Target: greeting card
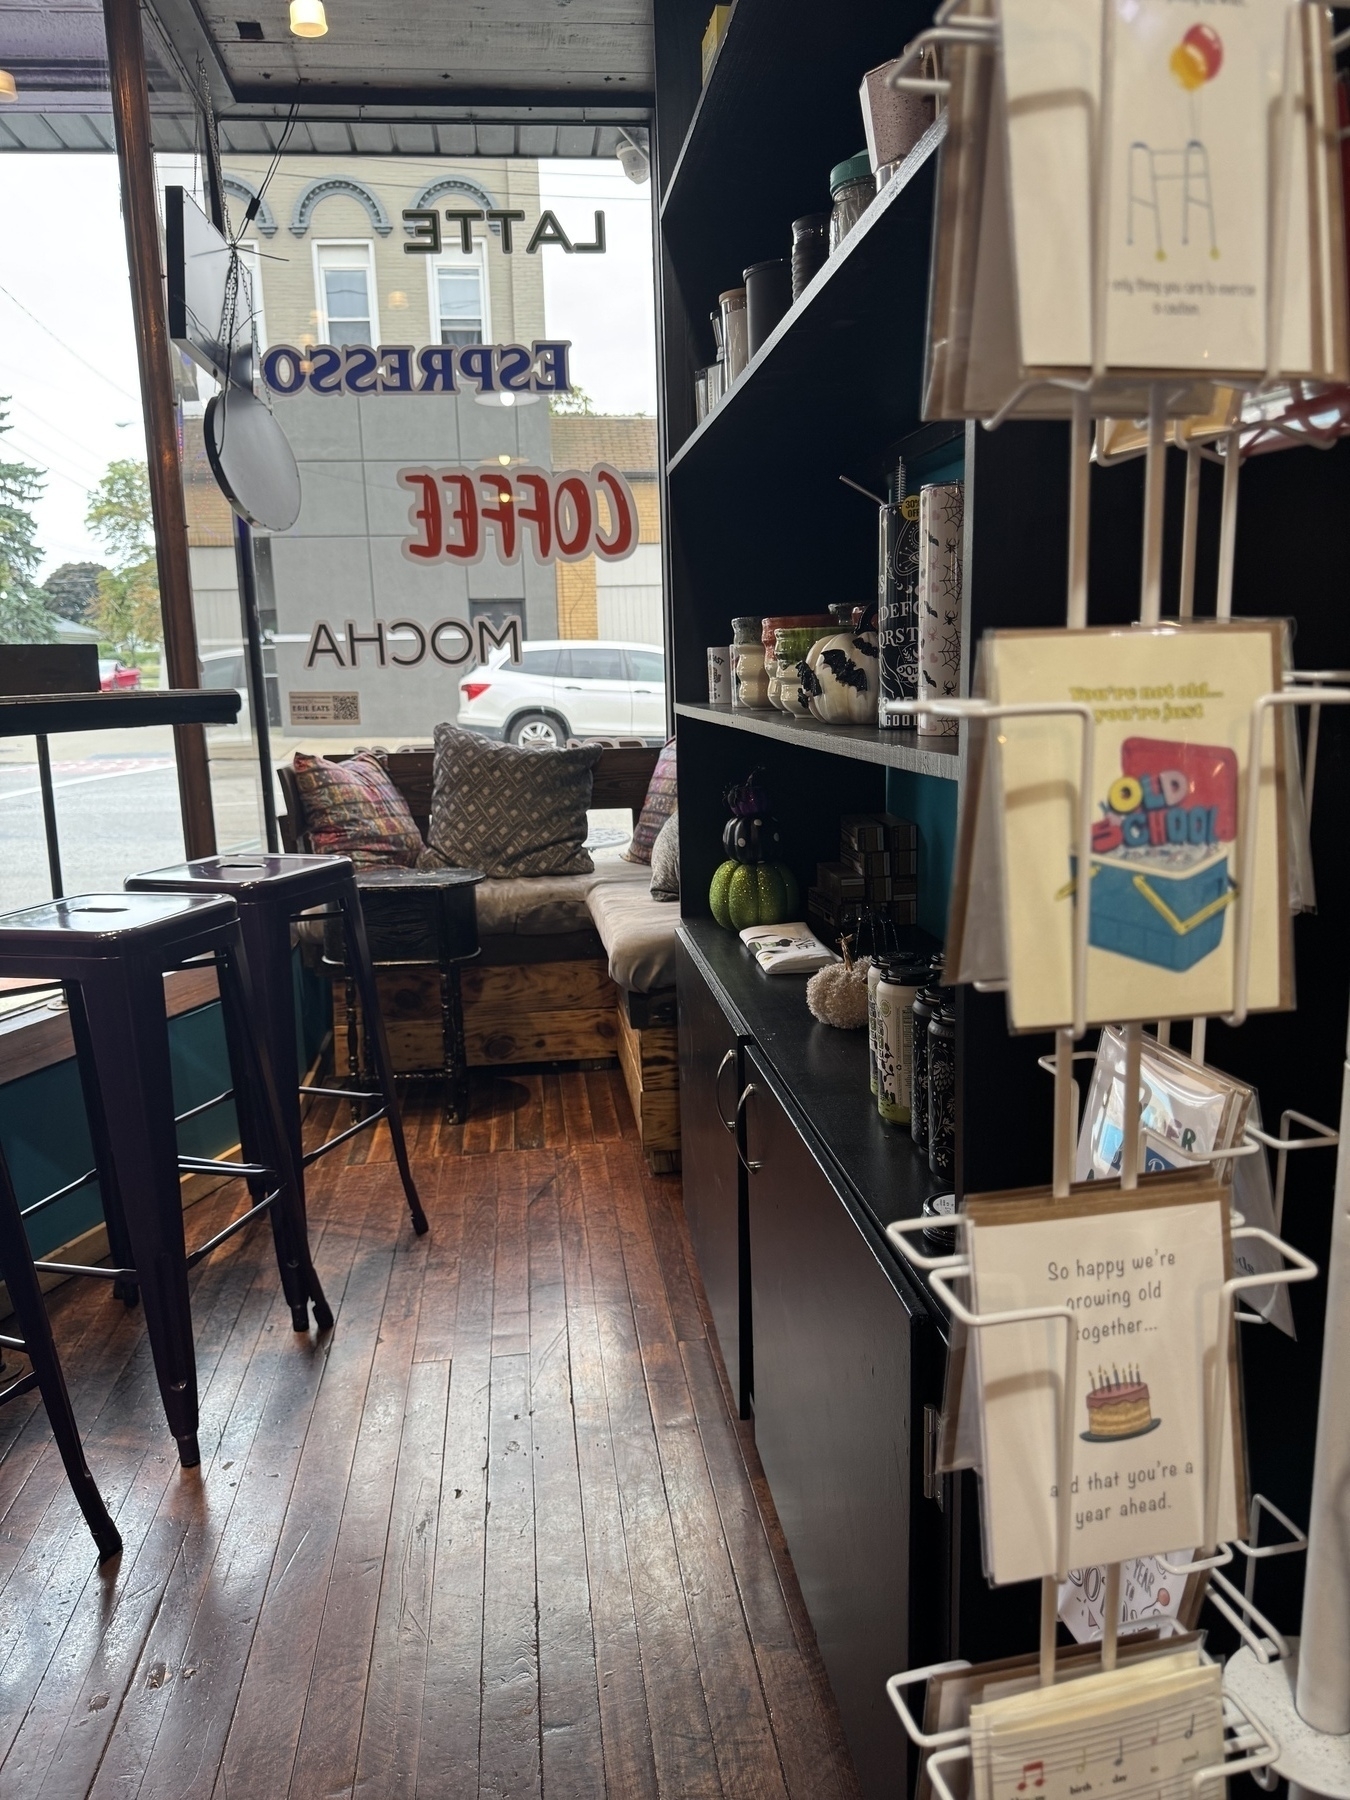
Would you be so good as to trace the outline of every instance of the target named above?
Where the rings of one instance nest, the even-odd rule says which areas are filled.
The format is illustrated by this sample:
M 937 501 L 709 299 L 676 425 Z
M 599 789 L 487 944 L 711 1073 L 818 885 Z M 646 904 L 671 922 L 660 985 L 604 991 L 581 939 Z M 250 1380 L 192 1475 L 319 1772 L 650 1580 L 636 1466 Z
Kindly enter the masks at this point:
M 1174 1656 L 1137 1661 L 1113 1670 L 971 1707 L 971 1757 L 976 1800 L 1077 1800 L 1078 1796 L 1107 1793 L 1125 1800 L 1196 1800 L 1195 1774 L 1223 1763 L 1222 1669 L 1215 1663 L 1201 1663 L 1195 1646 Z M 1202 1800 L 1216 1800 L 1224 1787 L 1221 1773 L 1198 1790 Z
M 1205 1543 L 1207 1454 L 1212 1422 L 1217 1434 L 1218 1537 L 1230 1537 L 1240 1528 L 1242 1492 L 1241 1431 L 1232 1324 L 1220 1335 L 1220 1294 L 1230 1271 L 1227 1188 L 1206 1180 L 1166 1176 L 1148 1188 L 1060 1200 L 980 1196 L 968 1199 L 972 1308 L 982 1314 L 1045 1307 L 1065 1308 L 1074 1320 L 1076 1346 L 1074 1382 L 1065 1390 L 1067 1320 L 1052 1318 L 980 1328 L 971 1333 L 980 1434 L 986 1569 L 997 1585 L 1055 1572 L 1057 1557 L 1060 1433 L 1064 1406 L 1072 1423 L 1068 1564 L 1074 1568 L 1166 1553 L 1179 1543 Z M 1222 1416 L 1214 1414 L 1219 1356 L 1227 1359 Z
M 1233 1010 L 1237 903 L 1250 910 L 1249 1010 L 1279 1009 L 1293 1005 L 1286 843 L 1283 735 L 1267 712 L 1261 743 L 1260 783 L 1254 817 L 1246 819 L 1246 780 L 1253 704 L 1282 685 L 1282 627 L 1278 621 L 1196 622 L 1155 627 L 991 633 L 983 641 L 983 681 L 995 704 L 1075 703 L 1091 710 L 1094 746 L 1091 780 L 1090 920 L 1085 999 L 1088 1023 L 1215 1015 Z M 1074 914 L 1078 895 L 1077 840 L 1082 727 L 1076 715 L 1004 717 L 990 735 L 991 782 L 971 780 L 969 806 L 994 805 L 1010 1024 L 1019 1032 L 1072 1023 Z M 964 980 L 973 907 L 986 909 L 984 894 L 966 893 L 955 906 L 948 964 Z M 1244 833 L 1256 833 L 1256 874 L 1251 893 L 1239 892 Z M 969 849 L 980 837 L 968 815 L 957 876 L 964 885 L 977 880 Z

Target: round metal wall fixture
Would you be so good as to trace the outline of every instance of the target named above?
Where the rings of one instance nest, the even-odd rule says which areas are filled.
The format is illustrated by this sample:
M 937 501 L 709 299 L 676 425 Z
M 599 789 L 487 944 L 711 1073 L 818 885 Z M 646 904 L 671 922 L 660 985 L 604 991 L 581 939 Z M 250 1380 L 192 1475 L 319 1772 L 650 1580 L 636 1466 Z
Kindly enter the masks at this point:
M 298 467 L 288 439 L 269 408 L 249 390 L 231 385 L 208 401 L 204 423 L 205 447 L 213 474 L 234 510 L 252 524 L 276 531 L 286 531 L 297 519 L 302 496 Z

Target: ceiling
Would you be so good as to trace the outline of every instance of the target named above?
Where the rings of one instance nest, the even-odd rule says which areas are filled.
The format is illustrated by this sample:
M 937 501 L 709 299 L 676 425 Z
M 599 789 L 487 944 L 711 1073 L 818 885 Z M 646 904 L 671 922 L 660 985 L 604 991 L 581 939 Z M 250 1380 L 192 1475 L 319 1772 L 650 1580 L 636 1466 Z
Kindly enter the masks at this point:
M 651 0 L 398 0 L 326 0 L 329 32 L 321 39 L 300 40 L 289 34 L 286 0 L 146 0 L 147 54 L 157 150 L 189 150 L 198 136 L 187 87 L 200 64 L 220 122 L 223 148 L 241 153 L 274 150 L 293 107 L 296 115 L 287 147 L 292 153 L 613 156 L 620 124 L 645 119 L 653 87 Z M 20 99 L 0 109 L 0 150 L 93 150 L 113 148 L 100 0 L 0 0 L 0 65 L 15 74 Z

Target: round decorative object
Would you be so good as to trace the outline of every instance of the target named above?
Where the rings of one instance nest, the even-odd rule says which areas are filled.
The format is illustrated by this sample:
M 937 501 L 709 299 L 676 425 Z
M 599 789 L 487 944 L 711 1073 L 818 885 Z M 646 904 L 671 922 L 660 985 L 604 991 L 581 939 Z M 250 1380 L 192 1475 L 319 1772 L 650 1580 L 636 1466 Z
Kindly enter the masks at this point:
M 724 792 L 724 800 L 731 813 L 739 817 L 763 817 L 769 813 L 770 805 L 769 799 L 759 779 L 763 771 L 757 768 L 741 782 L 734 784 Z
M 795 878 L 785 865 L 774 863 L 744 863 L 733 860 L 722 863 L 714 875 L 710 891 L 710 907 L 717 922 L 727 928 L 739 931 L 753 925 L 778 923 L 792 918 L 798 906 L 798 888 Z
M 234 510 L 251 524 L 275 531 L 285 531 L 296 522 L 301 504 L 301 483 L 296 461 L 286 435 L 268 407 L 249 390 L 231 385 L 208 401 L 204 423 L 205 448 L 214 477 Z
M 812 975 L 807 985 L 806 997 L 808 1007 L 816 1020 L 844 1031 L 862 1029 L 868 1022 L 867 964 L 853 962 L 849 956 L 845 939 L 844 961 L 821 968 Z
M 877 712 L 876 657 L 863 651 L 851 630 L 821 640 L 813 646 L 807 660 L 820 686 L 812 710 L 822 722 L 836 726 L 874 723 Z
M 773 859 L 781 849 L 781 835 L 777 821 L 769 816 L 738 816 L 732 817 L 724 828 L 723 849 L 729 857 L 740 863 L 755 863 Z

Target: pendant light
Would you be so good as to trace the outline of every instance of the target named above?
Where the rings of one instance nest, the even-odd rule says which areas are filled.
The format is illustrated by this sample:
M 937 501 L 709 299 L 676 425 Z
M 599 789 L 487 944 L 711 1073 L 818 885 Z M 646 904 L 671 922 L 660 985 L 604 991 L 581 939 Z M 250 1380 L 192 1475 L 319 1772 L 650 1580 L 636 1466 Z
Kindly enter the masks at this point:
M 328 27 L 323 0 L 290 0 L 289 15 L 290 30 L 293 35 L 306 38 L 317 38 L 327 34 Z

